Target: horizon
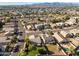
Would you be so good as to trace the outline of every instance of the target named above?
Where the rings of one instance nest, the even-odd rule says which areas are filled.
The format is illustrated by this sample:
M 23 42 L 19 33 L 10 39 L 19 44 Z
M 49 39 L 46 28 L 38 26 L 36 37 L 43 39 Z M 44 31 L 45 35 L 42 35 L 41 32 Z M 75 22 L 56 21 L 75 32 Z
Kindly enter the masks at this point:
M 25 4 L 29 5 L 32 4 L 45 3 L 79 3 L 79 2 L 0 2 L 0 5 L 27 5 Z

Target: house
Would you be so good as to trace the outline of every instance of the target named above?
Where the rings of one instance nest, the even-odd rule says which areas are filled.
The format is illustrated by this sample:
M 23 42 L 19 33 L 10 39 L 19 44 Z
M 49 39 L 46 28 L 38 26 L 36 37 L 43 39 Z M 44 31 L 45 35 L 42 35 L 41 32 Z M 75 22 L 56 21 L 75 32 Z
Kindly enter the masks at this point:
M 31 29 L 31 25 L 27 25 L 27 28 L 28 30 Z
M 42 24 L 36 24 L 35 27 L 37 30 L 43 30 L 44 29 L 44 25 Z
M 40 37 L 35 35 L 30 35 L 29 38 L 30 43 L 36 45 L 37 46 L 41 46 L 42 42 Z
M 67 31 L 63 31 L 65 30 L 61 31 L 60 30 L 60 34 L 62 34 L 65 38 L 69 32 Z
M 55 28 L 56 24 L 52 24 L 50 23 L 51 28 Z
M 9 28 L 11 27 L 5 28 L 7 27 L 3 28 L 3 31 L 10 32 L 14 30 L 14 28 Z
M 66 39 L 65 39 L 59 43 L 63 44 L 68 44 L 70 41 Z
M 47 35 L 49 34 L 44 34 L 42 35 L 41 36 L 41 37 L 44 43 L 47 44 L 51 44 L 56 43 L 55 37 L 51 36 Z
M 71 32 L 69 33 L 73 33 L 75 36 L 78 32 L 79 34 L 79 30 L 77 29 L 73 29 L 69 31 Z
M 57 25 L 55 27 L 61 28 L 65 27 L 65 23 L 63 22 L 59 22 L 55 24 Z
M 57 42 L 60 42 L 64 40 L 59 36 L 58 32 L 55 32 L 53 36 L 59 41 Z
M 74 36 L 74 34 L 72 32 L 68 31 L 61 31 L 60 34 L 62 34 L 64 37 L 69 38 L 73 38 Z
M 64 23 L 71 25 L 78 23 L 77 22 L 79 21 L 76 19 L 79 19 L 79 17 L 72 17 Z
M 36 24 L 35 27 L 38 31 L 39 30 L 50 29 L 51 28 L 50 24 L 43 23 L 45 24 Z
M 58 26 L 63 26 L 65 24 L 63 22 L 59 22 L 55 24 Z
M 12 40 L 7 40 L 6 41 L 7 37 L 0 37 L 0 44 L 3 44 L 4 45 L 10 42 Z
M 55 37 L 45 37 L 45 43 L 48 44 L 56 43 Z

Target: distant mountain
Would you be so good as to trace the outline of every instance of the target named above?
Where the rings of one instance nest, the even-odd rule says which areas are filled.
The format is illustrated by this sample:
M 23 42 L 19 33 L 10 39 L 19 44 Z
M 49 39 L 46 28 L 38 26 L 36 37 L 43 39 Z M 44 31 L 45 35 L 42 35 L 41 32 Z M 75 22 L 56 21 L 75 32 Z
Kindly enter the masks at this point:
M 57 7 L 70 6 L 79 6 L 79 3 L 70 3 L 60 2 L 56 2 L 50 3 L 47 2 L 43 3 L 37 3 L 29 5 L 31 6 L 44 6 L 53 7 Z
M 65 7 L 65 6 L 70 6 L 71 7 L 71 6 L 79 6 L 79 3 L 74 2 L 74 3 L 71 2 L 71 3 L 65 3 L 65 2 L 41 2 L 41 3 L 38 2 L 38 3 L 28 3 L 28 2 L 24 2 L 24 3 L 23 2 L 20 2 L 21 3 L 17 2 L 17 4 L 16 3 L 11 3 L 9 2 L 9 4 L 5 4 L 5 3 L 1 5 L 0 3 L 0 6 L 2 9 L 3 7 L 5 8 L 8 7 L 11 8 L 11 7 Z M 1 2 L 0 2 L 1 3 Z

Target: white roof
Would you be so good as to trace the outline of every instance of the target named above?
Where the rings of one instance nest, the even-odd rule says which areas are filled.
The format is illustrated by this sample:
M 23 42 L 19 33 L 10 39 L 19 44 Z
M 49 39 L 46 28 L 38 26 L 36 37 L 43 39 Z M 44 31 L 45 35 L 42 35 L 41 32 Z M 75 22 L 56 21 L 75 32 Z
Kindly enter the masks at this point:
M 13 31 L 15 29 L 13 28 L 3 28 L 3 30 L 8 31 Z
M 35 39 L 35 37 L 36 36 L 33 35 L 29 36 L 29 39 Z
M 79 33 L 79 30 L 77 29 L 74 29 L 70 30 L 70 33 L 77 34 L 75 33 Z
M 56 23 L 56 25 L 63 25 L 65 23 L 61 22 L 57 22 L 59 23 Z
M 31 25 L 27 25 L 27 28 L 30 29 L 31 27 Z
M 70 24 L 71 24 L 71 25 L 75 23 L 77 21 L 73 18 L 70 18 L 70 19 L 65 22 L 65 23 Z
M 7 37 L 0 37 L 0 43 L 10 42 L 10 40 L 6 40 Z
M 29 40 L 33 42 L 38 43 L 38 44 L 41 43 L 41 40 L 39 36 L 35 37 L 36 36 L 32 35 L 30 37 L 29 35 Z
M 67 31 L 66 31 L 62 31 L 60 32 L 65 38 L 68 33 Z

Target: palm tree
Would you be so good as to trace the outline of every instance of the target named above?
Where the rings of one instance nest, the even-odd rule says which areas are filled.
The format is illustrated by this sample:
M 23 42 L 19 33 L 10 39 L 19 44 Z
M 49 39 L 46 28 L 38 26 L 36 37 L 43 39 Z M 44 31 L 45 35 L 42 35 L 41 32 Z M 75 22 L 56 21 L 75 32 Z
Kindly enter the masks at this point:
M 27 53 L 25 54 L 28 54 L 28 50 L 29 44 L 29 39 L 26 35 L 25 40 L 25 50 Z

